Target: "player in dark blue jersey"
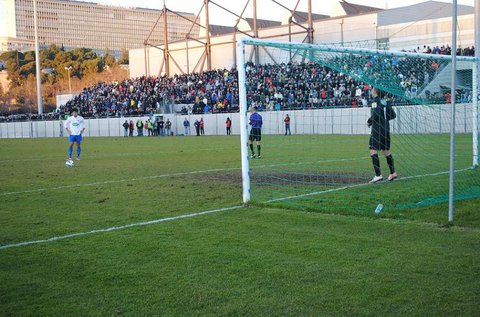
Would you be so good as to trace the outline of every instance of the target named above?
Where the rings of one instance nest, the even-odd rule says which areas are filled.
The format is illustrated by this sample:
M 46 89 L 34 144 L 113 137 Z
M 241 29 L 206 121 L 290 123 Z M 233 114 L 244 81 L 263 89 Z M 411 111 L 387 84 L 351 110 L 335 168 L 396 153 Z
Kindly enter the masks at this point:
M 397 178 L 397 174 L 394 167 L 394 161 L 390 151 L 390 129 L 389 120 L 394 119 L 395 117 L 393 109 L 379 96 L 379 90 L 376 88 L 372 88 L 372 94 L 373 100 L 371 106 L 371 117 L 368 119 L 367 124 L 371 129 L 369 144 L 370 153 L 375 173 L 375 175 L 369 183 L 375 183 L 383 180 L 380 168 L 380 163 L 378 153 L 381 150 L 386 158 L 390 171 L 388 178 L 389 182 Z
M 251 158 L 253 158 L 257 157 L 255 153 L 253 145 L 253 141 L 256 141 L 257 147 L 258 157 L 260 160 L 261 156 L 261 130 L 263 122 L 262 120 L 262 116 L 257 112 L 258 108 L 256 106 L 251 109 L 252 113 L 250 117 L 250 121 L 249 124 L 251 125 L 251 129 L 249 137 L 249 145 L 252 155 L 251 153 Z

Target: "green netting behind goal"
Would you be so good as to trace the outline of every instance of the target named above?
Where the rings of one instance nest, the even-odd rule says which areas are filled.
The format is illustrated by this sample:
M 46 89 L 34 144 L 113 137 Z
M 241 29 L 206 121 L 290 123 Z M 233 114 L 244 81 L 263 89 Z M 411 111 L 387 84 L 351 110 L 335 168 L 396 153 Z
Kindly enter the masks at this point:
M 245 65 L 248 109 L 259 107 L 263 120 L 261 150 L 262 159 L 249 159 L 252 201 L 303 209 L 358 212 L 372 212 L 379 203 L 387 210 L 398 210 L 429 206 L 448 202 L 451 111 L 450 81 L 452 74 L 452 64 L 449 56 L 364 50 L 312 45 L 268 42 L 246 40 L 245 55 L 247 61 Z M 456 200 L 480 197 L 480 173 L 478 168 L 473 168 L 473 96 L 474 58 L 460 57 L 457 63 L 456 117 L 455 196 Z M 369 184 L 375 174 L 369 150 L 371 130 L 366 124 L 372 113 L 372 87 L 379 88 L 382 103 L 395 110 L 396 118 L 390 121 L 390 147 L 398 177 L 394 182 L 386 180 L 390 173 L 386 158 L 379 150 L 380 166 L 384 181 Z M 255 47 L 261 52 L 259 63 L 247 62 Z M 286 133 L 285 117 L 290 116 L 290 133 Z

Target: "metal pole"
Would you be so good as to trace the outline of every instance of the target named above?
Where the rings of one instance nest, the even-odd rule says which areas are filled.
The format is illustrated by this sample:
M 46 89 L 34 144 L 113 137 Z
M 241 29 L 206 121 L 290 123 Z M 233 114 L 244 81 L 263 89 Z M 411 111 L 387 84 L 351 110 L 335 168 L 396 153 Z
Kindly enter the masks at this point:
M 37 14 L 37 7 L 36 0 L 33 0 L 34 16 L 34 25 L 35 47 L 36 70 L 37 92 L 37 104 L 38 114 L 43 114 L 42 92 L 41 75 L 41 63 L 39 51 L 38 31 Z
M 144 44 L 144 73 L 146 77 L 147 75 L 147 58 L 146 53 L 147 47 L 145 42 Z
M 308 0 L 308 39 L 310 44 L 312 44 L 314 43 L 313 34 L 314 32 L 312 14 L 312 0 Z M 313 56 L 313 51 L 312 54 Z
M 67 71 L 68 77 L 69 89 L 69 93 L 71 96 L 72 92 L 71 85 L 71 80 L 70 71 L 72 68 L 72 66 L 68 66 L 70 67 L 65 67 L 65 68 Z
M 473 78 L 472 105 L 472 123 L 473 145 L 473 167 L 478 167 L 478 106 L 480 95 L 480 29 L 480 0 L 476 0 L 475 4 L 475 55 L 476 59 L 472 74 L 473 74 Z
M 71 83 L 70 68 L 68 70 L 69 88 L 69 93 L 71 96 L 72 92 Z
M 448 220 L 450 224 L 453 224 L 454 216 L 454 184 L 455 162 L 455 115 L 456 95 L 455 97 L 456 89 L 456 61 L 457 39 L 457 0 L 453 0 L 452 9 L 452 48 L 451 57 L 452 61 L 451 88 L 451 118 L 450 141 L 450 160 L 449 183 L 449 209 Z
M 236 51 L 237 38 L 238 24 L 239 24 L 241 19 L 244 19 L 243 16 L 246 9 L 250 1 L 251 0 L 247 0 L 245 5 L 240 15 L 241 16 L 234 15 L 238 17 L 237 21 L 234 27 L 232 28 L 234 29 L 233 34 L 233 59 L 235 62 L 235 64 L 236 64 L 237 58 L 237 49 Z M 238 65 L 236 65 L 235 66 L 238 68 Z M 229 11 L 228 9 L 227 12 Z
M 148 47 L 146 51 L 147 61 L 147 72 L 146 76 L 150 76 L 150 58 L 149 54 L 150 50 L 150 46 L 149 49 Z
M 235 61 L 235 67 L 238 68 L 238 65 L 236 65 L 237 58 L 236 49 L 237 38 L 236 37 L 237 33 L 236 30 L 236 26 L 233 32 L 233 61 Z
M 209 22 L 210 24 L 209 17 L 209 0 L 205 0 L 205 6 L 206 26 L 206 42 L 205 46 L 206 50 L 207 68 L 208 72 L 209 71 L 211 70 L 211 44 L 210 33 Z
M 344 44 L 344 20 L 343 17 L 340 24 L 341 30 L 341 45 L 343 48 Z
M 291 42 L 292 40 L 291 31 L 292 17 L 290 17 L 288 21 L 288 34 L 289 36 L 288 41 Z M 293 58 L 291 47 L 289 50 L 289 62 L 292 62 L 292 58 Z
M 245 205 L 250 201 L 250 184 L 249 167 L 248 144 L 248 136 L 247 115 L 248 109 L 247 105 L 246 88 L 245 56 L 245 46 L 241 38 L 237 44 L 237 64 L 239 88 L 240 121 L 241 151 L 242 173 L 243 202 Z
M 165 72 L 167 77 L 171 76 L 170 75 L 169 64 L 169 60 L 168 41 L 168 32 L 167 15 L 167 11 L 165 1 L 164 2 L 163 10 L 164 20 L 164 28 L 163 32 L 164 32 L 163 36 L 164 42 L 164 49 L 163 54 L 164 52 L 164 58 Z
M 257 15 L 257 4 L 256 0 L 253 0 L 253 29 L 254 37 L 257 38 L 258 38 L 258 34 Z M 255 63 L 256 65 L 260 64 L 259 51 L 259 47 L 257 46 L 255 46 L 253 47 L 254 51 L 254 55 Z
M 188 42 L 189 40 L 188 35 L 185 40 L 186 46 L 186 52 L 187 74 L 190 74 L 189 56 L 189 49 Z

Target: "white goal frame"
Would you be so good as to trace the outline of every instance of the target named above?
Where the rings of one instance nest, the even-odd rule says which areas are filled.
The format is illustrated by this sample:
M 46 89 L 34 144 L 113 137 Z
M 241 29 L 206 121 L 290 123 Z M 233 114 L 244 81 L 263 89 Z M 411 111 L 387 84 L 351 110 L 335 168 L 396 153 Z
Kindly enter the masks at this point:
M 316 50 L 343 53 L 358 53 L 385 56 L 412 57 L 418 57 L 439 60 L 452 60 L 452 56 L 404 52 L 397 52 L 339 47 L 334 47 L 326 45 L 319 45 L 304 43 L 273 41 L 251 38 L 242 38 L 237 41 L 236 62 L 238 74 L 240 119 L 241 153 L 243 203 L 247 205 L 251 198 L 250 181 L 250 172 L 248 146 L 248 122 L 247 120 L 248 112 L 246 86 L 246 71 L 244 66 L 246 61 L 245 52 L 246 45 L 261 45 L 287 48 L 291 50 Z M 479 89 L 480 64 L 477 57 L 456 56 L 456 61 L 463 61 L 474 62 L 472 69 L 472 96 L 473 94 L 472 105 L 473 109 L 472 114 L 472 167 L 478 167 L 478 105 L 480 97 Z M 455 119 L 453 115 L 452 121 Z

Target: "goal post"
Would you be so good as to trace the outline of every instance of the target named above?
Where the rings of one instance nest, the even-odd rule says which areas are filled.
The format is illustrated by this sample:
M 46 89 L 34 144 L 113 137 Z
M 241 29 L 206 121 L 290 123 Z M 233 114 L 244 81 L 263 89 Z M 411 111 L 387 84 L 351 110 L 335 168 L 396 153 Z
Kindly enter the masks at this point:
M 452 71 L 451 56 L 416 53 L 385 51 L 244 38 L 237 41 L 237 65 L 239 84 L 243 200 L 310 210 L 330 210 L 336 212 L 370 212 L 380 203 L 388 209 L 411 212 L 414 208 L 448 202 L 449 154 L 449 133 L 452 120 L 449 104 L 451 98 L 456 98 L 458 106 L 454 114 L 457 118 L 454 130 L 457 134 L 455 176 L 456 199 L 480 198 L 480 185 L 478 169 L 473 169 L 478 149 L 475 95 L 476 81 L 475 57 L 457 56 L 457 84 L 455 96 L 449 94 Z M 398 179 L 389 183 L 391 160 L 378 151 L 384 181 L 370 185 L 376 164 L 368 147 L 373 131 L 367 125 L 373 101 L 372 87 L 380 89 L 382 103 L 388 104 L 397 116 L 390 121 L 391 151 Z M 250 159 L 248 144 L 250 108 L 257 105 L 263 118 L 262 137 L 262 160 Z M 261 46 L 260 64 L 256 65 L 247 59 L 254 46 Z M 285 119 L 288 113 L 290 120 L 289 126 L 292 135 L 287 135 Z
M 480 75 L 480 53 L 476 52 L 476 57 L 475 66 L 473 67 L 472 78 L 472 93 L 473 97 L 472 102 L 472 137 L 473 159 L 473 164 L 472 162 L 473 167 L 478 167 L 479 163 L 478 162 L 478 105 L 480 101 L 480 79 L 479 81 Z M 479 37 L 479 32 L 476 32 L 476 36 Z M 476 42 L 480 43 L 480 39 Z M 480 26 L 480 23 L 477 24 Z M 480 19 L 480 17 L 477 18 Z
M 245 43 L 241 40 L 237 42 L 237 65 L 239 85 L 239 100 L 240 122 L 241 155 L 242 177 L 242 189 L 243 203 L 246 204 L 250 201 L 250 181 L 249 172 L 248 141 L 248 128 L 247 113 L 248 109 L 247 102 L 246 80 L 245 65 Z

